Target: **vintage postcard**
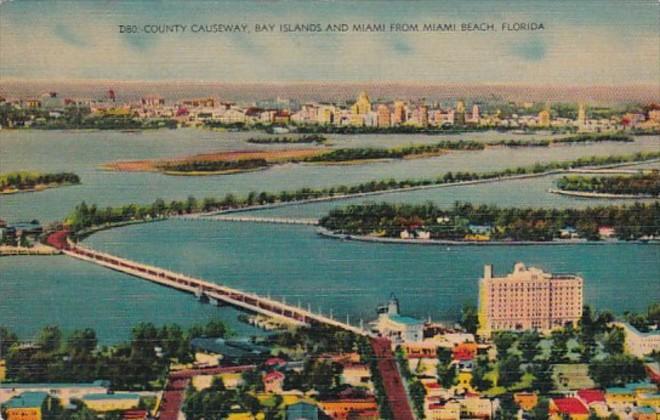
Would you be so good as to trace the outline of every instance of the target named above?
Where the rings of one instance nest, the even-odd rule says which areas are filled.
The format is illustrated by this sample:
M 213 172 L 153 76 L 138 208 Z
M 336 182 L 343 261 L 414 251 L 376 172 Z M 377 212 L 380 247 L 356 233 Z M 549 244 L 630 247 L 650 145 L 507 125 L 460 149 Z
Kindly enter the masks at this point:
M 660 3 L 656 0 L 440 0 L 184 1 L 0 0 L 0 420 L 180 419 L 339 420 L 402 419 L 657 420 L 660 416 Z

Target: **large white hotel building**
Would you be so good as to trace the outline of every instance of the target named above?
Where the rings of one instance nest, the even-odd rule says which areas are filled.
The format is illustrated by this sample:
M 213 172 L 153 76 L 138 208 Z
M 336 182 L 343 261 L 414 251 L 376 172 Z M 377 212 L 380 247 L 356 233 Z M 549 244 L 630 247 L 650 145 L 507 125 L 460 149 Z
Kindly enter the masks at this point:
M 550 274 L 533 267 L 528 268 L 521 262 L 514 264 L 513 272 L 503 277 L 494 276 L 493 265 L 485 265 L 484 274 L 479 283 L 479 334 L 489 336 L 493 331 L 504 330 L 535 330 L 546 332 L 555 328 L 562 327 L 569 323 L 576 325 L 582 315 L 583 301 L 583 278 L 572 274 Z

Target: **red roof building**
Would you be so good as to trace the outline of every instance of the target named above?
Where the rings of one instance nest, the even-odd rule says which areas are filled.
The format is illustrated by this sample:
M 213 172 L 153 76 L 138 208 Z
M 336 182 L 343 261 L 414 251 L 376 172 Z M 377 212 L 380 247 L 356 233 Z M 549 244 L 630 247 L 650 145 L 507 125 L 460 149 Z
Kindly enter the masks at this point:
M 122 413 L 122 419 L 127 420 L 140 420 L 147 419 L 149 414 L 147 410 L 127 410 Z
M 577 397 L 588 406 L 589 405 L 596 402 L 605 402 L 605 395 L 603 391 L 596 389 L 585 389 L 577 391 Z
M 554 414 L 566 414 L 570 416 L 576 416 L 589 415 L 589 411 L 587 407 L 580 399 L 576 398 L 559 398 L 555 399 L 552 399 L 552 403 L 550 408 L 550 412 Z
M 282 367 L 286 365 L 287 363 L 284 359 L 277 357 L 273 357 L 268 359 L 264 362 L 265 366 L 270 368 L 277 367 Z

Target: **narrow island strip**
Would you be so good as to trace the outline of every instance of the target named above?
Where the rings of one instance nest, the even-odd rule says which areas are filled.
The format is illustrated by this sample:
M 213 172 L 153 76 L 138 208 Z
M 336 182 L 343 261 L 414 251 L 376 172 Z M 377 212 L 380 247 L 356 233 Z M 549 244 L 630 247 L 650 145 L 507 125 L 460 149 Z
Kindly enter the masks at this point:
M 580 197 L 591 198 L 631 199 L 652 198 L 656 198 L 660 197 L 660 172 L 656 169 L 637 174 L 618 176 L 564 176 L 557 181 L 557 187 L 549 190 L 553 193 Z
M 178 158 L 155 160 L 119 161 L 105 164 L 101 167 L 107 170 L 132 172 L 136 171 L 153 172 L 160 172 L 167 175 L 187 175 L 191 176 L 216 175 L 225 175 L 266 169 L 275 165 L 289 163 L 298 163 L 332 165 L 353 165 L 397 159 L 428 158 L 442 155 L 452 151 L 479 151 L 493 147 L 549 147 L 554 144 L 563 145 L 579 143 L 607 141 L 628 142 L 635 141 L 631 136 L 616 134 L 603 134 L 599 135 L 579 135 L 554 139 L 532 140 L 500 140 L 489 142 L 465 140 L 451 141 L 447 140 L 429 144 L 414 144 L 388 148 L 375 147 L 321 148 L 239 151 L 208 153 Z M 283 137 L 248 139 L 248 142 L 263 144 L 274 143 L 289 143 L 320 142 L 326 138 L 319 136 Z
M 41 191 L 46 189 L 79 184 L 80 180 L 79 176 L 74 173 L 65 172 L 55 173 L 45 173 L 22 171 L 15 171 L 17 172 L 0 173 L 0 194 L 10 194 L 26 192 L 34 192 Z

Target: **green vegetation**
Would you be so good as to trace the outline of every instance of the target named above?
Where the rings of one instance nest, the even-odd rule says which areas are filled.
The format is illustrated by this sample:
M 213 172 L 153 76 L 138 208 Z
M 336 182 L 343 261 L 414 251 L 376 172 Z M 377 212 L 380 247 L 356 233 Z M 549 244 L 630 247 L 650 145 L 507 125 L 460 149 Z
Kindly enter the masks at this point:
M 632 356 L 623 354 L 617 354 L 608 356 L 601 360 L 594 360 L 589 366 L 589 375 L 602 387 L 607 387 L 619 385 L 624 385 L 627 383 L 639 381 L 646 377 L 644 365 L 642 361 Z
M 449 184 L 458 182 L 495 179 L 517 175 L 539 174 L 545 172 L 585 166 L 614 164 L 649 160 L 660 157 L 660 152 L 654 153 L 638 153 L 630 155 L 618 155 L 603 157 L 594 156 L 565 162 L 553 162 L 531 166 L 483 173 L 449 172 L 434 179 L 408 179 L 399 181 L 392 179 L 367 182 L 350 186 L 343 185 L 318 189 L 304 188 L 293 191 L 283 191 L 279 193 L 259 192 L 250 192 L 246 197 L 238 197 L 230 193 L 219 199 L 211 197 L 199 200 L 191 196 L 186 200 L 174 200 L 168 203 L 159 198 L 151 204 L 145 205 L 130 204 L 117 208 L 108 207 L 102 210 L 93 205 L 89 206 L 83 202 L 68 217 L 66 221 L 74 233 L 84 229 L 107 224 L 143 220 L 150 220 L 175 215 L 243 208 L 258 205 L 293 202 L 301 202 L 305 200 L 403 189 L 424 186 Z M 593 225 L 590 230 L 593 234 Z
M 358 341 L 358 351 L 360 355 L 360 359 L 369 365 L 371 376 L 371 380 L 374 386 L 375 394 L 379 409 L 380 419 L 387 420 L 393 419 L 393 414 L 385 391 L 383 379 L 378 366 L 378 360 L 368 340 L 364 337 L 360 337 Z
M 320 155 L 307 158 L 306 161 L 317 162 L 335 162 L 376 159 L 398 159 L 414 155 L 428 154 L 437 153 L 446 150 L 481 150 L 485 148 L 484 143 L 473 141 L 444 141 L 437 143 L 425 145 L 414 145 L 391 148 L 346 148 L 336 149 Z
M 41 186 L 45 187 L 53 185 L 58 185 L 79 184 L 80 180 L 79 176 L 73 173 L 62 172 L 60 173 L 43 173 L 22 171 L 14 172 L 0 174 L 0 191 L 16 190 L 20 191 L 27 190 L 31 190 Z
M 4 328 L 0 327 L 0 341 L 7 365 L 7 381 L 32 383 L 45 382 L 88 382 L 99 379 L 110 380 L 114 389 L 128 389 L 137 390 L 158 388 L 163 383 L 170 361 L 185 363 L 192 361 L 193 353 L 189 343 L 192 338 L 204 336 L 224 336 L 228 332 L 221 321 L 210 321 L 206 326 L 195 326 L 185 331 L 176 324 L 164 325 L 159 328 L 150 323 L 140 323 L 133 328 L 130 341 L 109 347 L 99 347 L 95 330 L 88 328 L 65 334 L 56 326 L 48 326 L 42 329 L 31 343 L 20 343 L 17 339 L 16 335 Z
M 286 136 L 280 137 L 271 137 L 251 138 L 247 139 L 247 143 L 262 144 L 294 144 L 315 143 L 319 144 L 327 141 L 326 137 L 322 135 L 312 134 L 296 137 L 290 137 Z
M 410 370 L 408 362 L 402 349 L 399 346 L 396 351 L 396 357 L 399 368 L 403 377 L 407 383 L 407 390 L 410 398 L 413 404 L 414 411 L 418 418 L 424 418 L 424 405 L 426 394 L 425 388 L 418 378 Z
M 239 171 L 249 170 L 267 167 L 270 164 L 264 159 L 244 159 L 240 160 L 218 161 L 189 161 L 177 163 L 170 163 L 159 166 L 159 169 L 168 172 L 210 172 Z
M 187 390 L 182 410 L 188 420 L 199 419 L 218 419 L 227 418 L 231 412 L 248 412 L 254 415 L 262 411 L 266 411 L 267 407 L 263 407 L 258 399 L 244 389 L 229 390 L 225 388 L 224 384 L 220 378 L 214 378 L 210 387 L 200 391 L 195 391 L 192 387 Z M 275 415 L 279 412 L 275 409 L 271 415 Z
M 606 142 L 634 142 L 634 138 L 628 135 L 620 134 L 611 134 L 582 134 L 565 137 L 539 140 L 534 139 L 526 140 L 520 140 L 516 139 L 492 141 L 487 143 L 488 146 L 524 147 L 548 147 L 553 144 L 572 144 L 583 143 Z
M 381 203 L 369 203 L 361 205 L 353 205 L 332 210 L 320 220 L 320 225 L 327 229 L 341 234 L 364 235 L 376 234 L 388 237 L 398 237 L 402 230 L 424 229 L 429 232 L 432 239 L 449 240 L 463 240 L 475 230 L 474 225 L 487 230 L 490 240 L 509 241 L 550 241 L 560 238 L 560 230 L 568 226 L 575 227 L 580 237 L 590 240 L 599 240 L 598 226 L 612 226 L 619 240 L 633 240 L 645 237 L 660 237 L 660 227 L 656 222 L 660 216 L 660 203 L 646 204 L 636 203 L 630 206 L 614 206 L 579 209 L 563 209 L 505 208 L 489 205 L 475 205 L 468 203 L 455 203 L 451 209 L 442 209 L 431 203 L 416 205 Z
M 479 326 L 478 313 L 476 306 L 469 304 L 464 304 L 461 310 L 461 316 L 459 320 L 459 324 L 469 333 L 476 334 L 477 330 Z
M 574 176 L 564 176 L 557 181 L 557 186 L 560 190 L 621 195 L 635 195 L 652 196 L 656 197 L 660 196 L 660 172 L 656 170 L 649 173 L 630 176 L 604 176 L 596 177 Z

